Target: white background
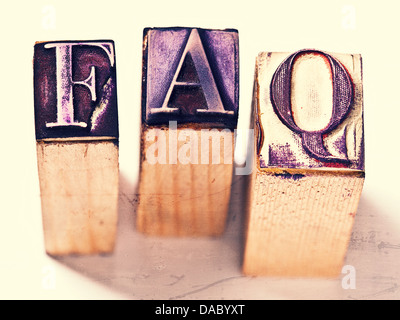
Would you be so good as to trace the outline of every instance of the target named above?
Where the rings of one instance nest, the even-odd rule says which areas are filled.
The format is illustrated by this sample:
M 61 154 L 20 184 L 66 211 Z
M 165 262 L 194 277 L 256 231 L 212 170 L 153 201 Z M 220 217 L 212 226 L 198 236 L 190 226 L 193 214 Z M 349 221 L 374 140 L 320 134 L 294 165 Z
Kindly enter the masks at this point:
M 400 62 L 398 57 L 400 21 L 398 17 L 400 6 L 394 1 L 249 1 L 131 1 L 47 1 L 10 1 L 0 9 L 0 25 L 2 32 L 0 59 L 1 126 L 0 227 L 0 298 L 5 299 L 322 299 L 396 299 L 400 297 L 400 229 L 398 180 L 400 176 L 398 165 L 400 156 L 398 134 L 400 103 L 398 98 Z M 142 32 L 145 27 L 170 27 L 235 28 L 239 30 L 240 56 L 240 113 L 239 128 L 246 128 L 251 104 L 255 57 L 261 51 L 279 51 L 292 52 L 305 48 L 313 48 L 330 52 L 361 53 L 363 58 L 366 155 L 366 179 L 345 264 L 353 266 L 356 273 L 356 289 L 343 289 L 341 276 L 335 279 L 279 279 L 242 277 L 240 270 L 242 247 L 242 226 L 245 203 L 241 187 L 244 177 L 235 178 L 231 211 L 226 232 L 222 238 L 187 240 L 148 238 L 135 232 L 134 219 L 138 165 Z M 116 252 L 110 256 L 51 258 L 44 253 L 39 189 L 36 160 L 33 103 L 33 48 L 35 41 L 62 40 L 89 40 L 112 39 L 116 45 L 116 53 L 120 131 L 120 164 L 121 174 L 120 217 Z

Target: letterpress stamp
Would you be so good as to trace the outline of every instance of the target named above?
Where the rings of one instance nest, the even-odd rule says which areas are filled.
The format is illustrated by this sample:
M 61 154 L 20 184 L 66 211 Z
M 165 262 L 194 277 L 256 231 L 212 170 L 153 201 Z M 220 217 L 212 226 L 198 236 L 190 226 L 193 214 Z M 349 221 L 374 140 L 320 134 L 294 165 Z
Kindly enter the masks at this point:
M 145 29 L 144 52 L 144 75 L 143 90 L 144 94 L 142 102 L 143 119 L 148 125 L 167 123 L 174 120 L 180 123 L 223 123 L 234 128 L 237 122 L 239 93 L 238 88 L 238 33 L 234 30 L 213 30 L 190 28 L 155 28 L 153 29 Z
M 114 43 L 110 41 L 91 41 L 71 42 L 53 42 L 39 43 L 35 45 L 34 73 L 35 89 L 35 111 L 36 139 L 75 137 L 113 137 L 118 138 L 118 124 Z
M 330 276 L 339 274 L 348 243 L 364 180 L 364 148 L 362 75 L 361 56 L 356 54 L 337 54 L 308 49 L 292 53 L 260 53 L 257 59 L 254 105 L 256 141 L 255 166 L 249 211 L 244 264 L 245 274 L 291 276 Z
M 49 254 L 56 255 L 75 253 L 81 254 L 107 252 L 111 252 L 114 246 L 117 215 L 118 177 L 118 121 L 116 87 L 115 52 L 113 41 L 76 41 L 42 42 L 35 44 L 34 61 L 34 91 L 35 123 L 44 233 L 46 250 Z
M 149 234 L 176 235 L 216 235 L 223 233 L 229 200 L 232 169 L 233 145 L 233 130 L 237 125 L 239 92 L 238 87 L 238 34 L 236 30 L 217 30 L 193 28 L 149 28 L 144 30 L 143 53 L 142 118 L 142 134 L 140 188 L 140 200 L 137 225 L 139 230 Z

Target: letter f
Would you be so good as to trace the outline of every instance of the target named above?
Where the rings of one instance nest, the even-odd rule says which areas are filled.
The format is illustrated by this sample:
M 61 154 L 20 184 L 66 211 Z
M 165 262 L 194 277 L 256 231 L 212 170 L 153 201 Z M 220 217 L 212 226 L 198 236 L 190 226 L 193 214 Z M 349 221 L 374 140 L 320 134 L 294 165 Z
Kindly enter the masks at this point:
M 95 67 L 91 66 L 90 74 L 87 79 L 79 81 L 74 81 L 72 78 L 72 48 L 76 45 L 86 45 L 97 46 L 103 49 L 107 54 L 110 60 L 112 66 L 114 62 L 113 60 L 112 47 L 102 43 L 93 43 L 79 42 L 75 43 L 50 43 L 45 45 L 45 49 L 52 48 L 56 48 L 56 65 L 57 99 L 57 122 L 46 123 L 46 127 L 69 126 L 87 127 L 87 123 L 83 122 L 78 122 L 74 120 L 73 91 L 73 85 L 84 85 L 89 89 L 92 101 L 96 101 L 95 72 Z

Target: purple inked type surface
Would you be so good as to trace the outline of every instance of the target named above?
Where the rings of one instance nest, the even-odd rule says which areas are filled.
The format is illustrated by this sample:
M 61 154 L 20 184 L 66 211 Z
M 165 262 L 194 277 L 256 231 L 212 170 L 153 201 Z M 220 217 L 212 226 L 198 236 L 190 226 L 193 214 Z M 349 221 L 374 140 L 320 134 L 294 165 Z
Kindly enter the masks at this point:
M 361 57 L 357 55 L 343 54 L 329 54 L 318 50 L 306 49 L 291 54 L 277 53 L 261 53 L 258 58 L 259 63 L 258 72 L 260 108 L 257 121 L 259 135 L 257 148 L 259 155 L 260 167 L 265 168 L 271 167 L 290 168 L 336 168 L 364 170 L 364 148 Z
M 172 120 L 178 121 L 178 123 L 191 122 L 200 122 L 221 123 L 234 128 L 237 122 L 239 93 L 238 46 L 238 32 L 234 30 L 217 30 L 175 27 L 177 28 L 149 28 L 144 30 L 143 86 L 142 107 L 143 121 L 149 124 L 162 124 Z
M 352 83 L 349 75 L 343 66 L 335 59 L 329 55 L 319 51 L 311 50 L 302 50 L 291 55 L 282 63 L 276 71 L 271 82 L 271 100 L 275 111 L 283 123 L 293 131 L 301 134 L 304 149 L 314 157 L 321 160 L 346 161 L 334 157 L 327 151 L 323 143 L 322 135 L 331 131 L 338 126 L 349 112 L 350 105 L 353 99 L 353 92 Z M 311 131 L 304 130 L 297 126 L 294 120 L 291 103 L 291 93 L 292 69 L 296 57 L 306 53 L 310 53 L 323 56 L 329 64 L 332 72 L 333 95 L 332 116 L 327 126 L 319 130 Z M 343 142 L 339 147 L 343 150 L 347 147 Z
M 34 94 L 36 139 L 76 137 L 109 137 L 118 138 L 118 123 L 115 58 L 114 42 L 109 40 L 97 41 L 69 41 L 36 43 L 34 57 Z

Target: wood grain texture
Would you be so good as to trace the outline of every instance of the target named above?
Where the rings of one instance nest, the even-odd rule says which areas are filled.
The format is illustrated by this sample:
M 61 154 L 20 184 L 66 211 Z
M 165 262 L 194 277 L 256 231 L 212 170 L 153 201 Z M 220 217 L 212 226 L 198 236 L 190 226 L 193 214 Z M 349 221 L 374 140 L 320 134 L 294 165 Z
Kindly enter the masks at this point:
M 322 276 L 326 277 L 337 276 L 340 272 L 347 248 L 364 180 L 363 175 L 359 173 L 354 173 L 347 175 L 329 172 L 303 172 L 304 177 L 296 179 L 296 171 L 290 176 L 282 176 L 272 170 L 271 172 L 259 172 L 255 174 L 247 228 L 246 247 L 243 269 L 246 275 L 291 276 Z
M 255 125 L 255 154 L 246 227 L 243 274 L 255 276 L 306 277 L 332 277 L 339 276 L 347 248 L 364 181 L 363 105 L 361 59 L 360 55 L 332 54 L 326 55 L 320 52 L 306 51 L 295 56 L 288 53 L 260 53 L 257 59 L 253 102 Z M 335 83 L 340 66 L 349 73 L 351 88 L 346 92 L 346 84 L 340 84 L 340 89 Z M 290 89 L 285 89 L 286 74 L 290 75 Z M 292 68 L 282 71 L 292 56 Z M 346 94 L 352 93 L 348 100 Z
M 186 141 L 176 141 L 177 160 L 175 164 L 170 162 L 170 151 L 168 147 L 175 136 L 168 134 L 170 129 L 148 128 L 142 131 L 142 154 L 139 191 L 140 197 L 137 214 L 137 230 L 152 235 L 175 236 L 213 236 L 220 235 L 224 230 L 229 204 L 233 166 L 232 162 L 233 156 L 233 132 L 214 129 L 206 139 L 207 143 L 201 143 L 201 129 L 180 128 L 176 129 L 176 138 L 190 131 L 193 135 Z M 189 163 L 185 163 L 186 146 L 196 140 L 193 149 L 186 154 L 195 155 Z M 160 139 L 149 141 L 145 138 L 148 134 L 155 135 L 161 133 L 165 133 L 166 140 Z M 153 159 L 149 160 L 152 154 L 149 150 L 155 147 L 158 151 L 159 160 L 155 164 Z M 212 140 L 220 141 L 219 148 L 212 148 Z M 165 147 L 167 163 L 163 163 L 161 155 Z M 209 149 L 208 157 L 204 157 Z
M 46 252 L 51 255 L 82 254 L 109 253 L 114 249 L 117 220 L 118 190 L 119 171 L 118 166 L 118 148 L 114 141 L 68 141 L 47 142 L 41 141 L 37 142 L 37 151 L 41 198 L 43 224 Z

